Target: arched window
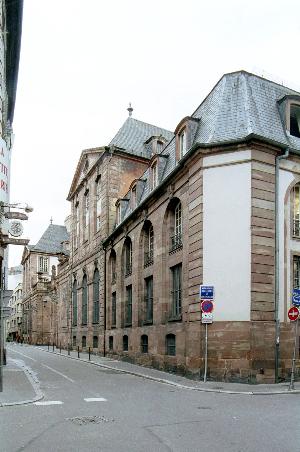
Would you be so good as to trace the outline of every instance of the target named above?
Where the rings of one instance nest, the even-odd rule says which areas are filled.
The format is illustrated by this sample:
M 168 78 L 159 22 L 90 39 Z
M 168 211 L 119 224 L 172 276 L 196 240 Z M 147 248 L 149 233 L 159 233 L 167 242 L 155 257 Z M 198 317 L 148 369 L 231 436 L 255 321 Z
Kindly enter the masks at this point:
M 173 235 L 171 235 L 170 253 L 171 252 L 173 252 L 182 247 L 182 208 L 180 200 L 176 205 L 173 212 L 173 223 L 171 226 L 171 233 L 173 230 Z
M 127 238 L 125 242 L 125 252 L 124 256 L 125 260 L 125 277 L 126 277 L 132 274 L 132 243 L 130 238 Z
M 300 184 L 298 184 L 293 187 L 292 194 L 292 198 L 293 218 L 293 236 L 298 237 L 300 237 Z
M 176 354 L 176 338 L 174 334 L 168 334 L 166 337 L 166 354 L 170 356 L 175 356 Z
M 153 264 L 154 254 L 154 236 L 153 227 L 151 223 L 149 221 L 149 223 L 145 229 L 144 240 L 144 268 Z
M 128 351 L 128 337 L 129 336 L 125 335 L 123 337 L 123 351 Z
M 72 292 L 72 308 L 73 306 L 72 314 L 73 326 L 76 326 L 77 324 L 77 280 L 75 279 L 73 283 Z
M 86 274 L 84 274 L 82 284 L 82 325 L 86 325 L 87 323 L 88 305 L 88 303 L 87 278 Z
M 142 335 L 141 338 L 141 352 L 144 353 L 148 353 L 148 336 L 146 335 Z
M 95 269 L 93 279 L 93 323 L 98 323 L 99 321 L 99 273 L 98 269 Z
M 82 336 L 82 348 L 86 348 L 86 336 Z

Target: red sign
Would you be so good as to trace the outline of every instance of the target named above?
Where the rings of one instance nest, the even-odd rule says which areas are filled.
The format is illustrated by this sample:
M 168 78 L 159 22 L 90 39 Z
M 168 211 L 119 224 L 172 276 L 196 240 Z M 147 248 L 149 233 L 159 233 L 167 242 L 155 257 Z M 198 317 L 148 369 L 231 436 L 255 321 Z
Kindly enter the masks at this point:
M 212 301 L 210 300 L 203 300 L 201 303 L 201 309 L 203 313 L 211 313 L 213 310 L 214 306 Z
M 294 306 L 290 308 L 288 312 L 288 316 L 291 321 L 296 321 L 298 319 L 299 315 L 299 309 L 296 307 Z

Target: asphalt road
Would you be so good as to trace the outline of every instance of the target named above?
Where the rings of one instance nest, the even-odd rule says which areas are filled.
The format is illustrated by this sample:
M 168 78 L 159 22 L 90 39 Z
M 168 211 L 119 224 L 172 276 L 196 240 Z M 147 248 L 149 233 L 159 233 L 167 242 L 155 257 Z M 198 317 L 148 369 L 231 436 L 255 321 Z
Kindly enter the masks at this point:
M 256 452 L 300 452 L 300 395 L 265 395 L 254 396 L 233 394 L 203 393 L 173 387 L 134 376 L 93 366 L 83 362 L 72 360 L 31 347 L 14 346 L 10 352 L 12 358 L 21 359 L 36 373 L 45 396 L 42 401 L 35 404 L 0 408 L 0 452 L 40 451 L 47 452 L 108 451 L 145 452 L 149 451 L 162 452 L 168 451 L 185 452 L 195 451 Z

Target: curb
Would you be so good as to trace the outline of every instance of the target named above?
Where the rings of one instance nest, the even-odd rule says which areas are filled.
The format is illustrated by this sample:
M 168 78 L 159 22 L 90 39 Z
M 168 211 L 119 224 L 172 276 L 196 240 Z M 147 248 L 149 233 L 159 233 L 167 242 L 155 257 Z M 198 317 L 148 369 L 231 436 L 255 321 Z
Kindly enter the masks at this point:
M 289 391 L 287 390 L 271 391 L 238 391 L 218 389 L 212 389 L 208 388 L 196 387 L 185 385 L 171 381 L 166 379 L 155 377 L 149 375 L 122 369 L 115 367 L 103 364 L 97 363 L 93 361 L 89 361 L 85 359 L 62 354 L 57 352 L 49 351 L 39 347 L 36 347 L 40 350 L 44 352 L 54 354 L 58 356 L 70 359 L 76 360 L 96 366 L 126 374 L 131 375 L 150 380 L 156 382 L 160 383 L 165 384 L 183 389 L 201 392 L 218 393 L 224 394 L 251 395 L 285 395 L 300 394 L 300 390 L 293 390 Z
M 40 388 L 39 381 L 33 371 L 28 366 L 27 367 L 23 361 L 14 359 L 12 358 L 8 358 L 15 364 L 22 369 L 31 385 L 33 388 L 36 395 L 34 398 L 21 401 L 11 402 L 6 402 L 0 403 L 0 407 L 14 406 L 21 405 L 25 405 L 34 403 L 44 398 L 44 395 Z

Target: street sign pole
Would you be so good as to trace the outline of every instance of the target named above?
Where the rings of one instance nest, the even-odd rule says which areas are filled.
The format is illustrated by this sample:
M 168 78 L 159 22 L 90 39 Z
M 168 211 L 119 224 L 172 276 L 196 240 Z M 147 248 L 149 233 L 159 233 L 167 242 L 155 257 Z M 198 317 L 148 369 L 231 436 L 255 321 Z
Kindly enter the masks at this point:
M 297 319 L 295 322 L 295 328 L 294 347 L 293 354 L 292 365 L 291 378 L 289 387 L 289 391 L 292 390 L 294 390 L 294 373 L 295 369 L 296 353 L 297 335 L 298 328 L 298 324 L 299 320 Z
M 206 382 L 207 376 L 207 367 L 208 349 L 208 325 L 206 322 L 205 327 L 205 363 L 204 376 L 204 380 L 202 381 Z

